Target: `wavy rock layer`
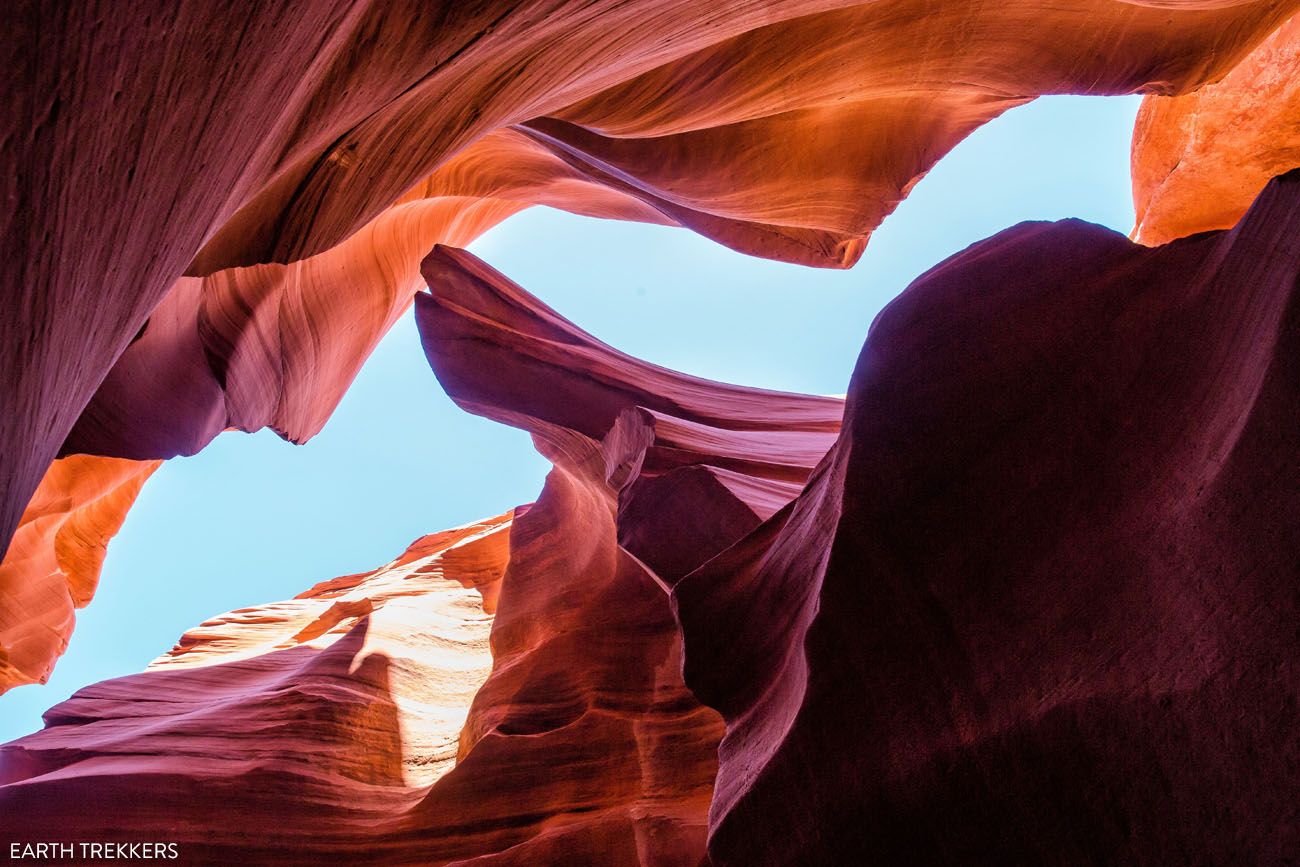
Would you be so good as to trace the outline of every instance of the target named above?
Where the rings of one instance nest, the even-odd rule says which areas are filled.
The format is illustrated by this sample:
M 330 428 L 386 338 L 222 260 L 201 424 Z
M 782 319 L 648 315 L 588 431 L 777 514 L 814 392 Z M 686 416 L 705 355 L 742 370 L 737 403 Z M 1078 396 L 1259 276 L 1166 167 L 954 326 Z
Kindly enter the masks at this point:
M 408 306 L 420 282 L 419 260 L 435 244 L 467 245 L 488 228 L 530 204 L 546 204 L 597 217 L 656 221 L 655 213 L 629 198 L 589 183 L 515 131 L 502 130 L 484 137 L 405 195 L 392 207 L 337 247 L 289 265 L 272 264 L 227 269 L 202 278 L 182 277 L 154 311 L 146 326 L 118 360 L 64 443 L 61 451 L 139 458 L 195 454 L 224 429 L 256 430 L 269 426 L 289 441 L 304 442 L 319 432 L 376 344 Z
M 474 701 L 462 743 L 468 762 L 499 755 L 524 768 L 546 769 L 529 780 L 529 804 L 547 804 L 537 832 L 499 856 L 502 864 L 568 863 L 698 865 L 705 856 L 704 835 L 722 726 L 715 712 L 700 706 L 681 681 L 680 639 L 665 586 L 743 534 L 796 495 L 811 468 L 835 439 L 843 404 L 833 399 L 749 389 L 694 378 L 630 358 L 581 331 L 467 252 L 438 247 L 422 263 L 432 293 L 417 295 L 417 319 L 429 362 L 449 395 L 465 409 L 530 431 L 539 450 L 555 464 L 537 504 L 518 523 L 493 635 L 494 673 Z
M 676 585 L 673 598 L 684 631 L 687 684 L 727 721 L 710 824 L 710 855 L 718 865 L 888 863 L 1072 864 L 1283 863 L 1299 849 L 1297 704 L 1296 553 L 1300 551 L 1297 416 L 1300 411 L 1300 173 L 1271 184 L 1236 228 L 1149 249 L 1085 223 L 1022 224 L 980 243 L 918 278 L 875 322 L 854 374 L 841 437 L 794 504 Z
M 1295 741 L 1297 488 L 1285 472 L 1297 454 L 1300 174 L 1273 183 L 1237 228 L 1148 249 L 1088 223 L 1023 224 L 973 247 L 922 276 L 872 326 L 847 402 L 716 384 L 634 360 L 593 339 L 464 251 L 436 247 L 421 267 L 432 292 L 415 299 L 425 353 L 444 388 L 465 409 L 525 429 L 555 466 L 537 503 L 514 514 L 423 539 L 383 570 L 326 582 L 293 601 L 228 614 L 200 626 L 145 673 L 90 687 L 48 713 L 46 730 L 0 749 L 0 828 L 10 839 L 170 839 L 194 862 L 523 864 L 583 862 L 622 865 L 914 863 L 1281 863 L 1296 846 Z M 490 674 L 482 639 L 492 607 Z
M 859 363 L 843 430 L 841 402 L 709 383 L 631 359 L 599 343 L 465 253 L 439 246 L 425 260 L 417 313 L 429 363 L 462 407 L 529 431 L 555 468 L 533 508 L 423 539 L 385 568 L 324 583 L 295 600 L 230 613 L 201 625 L 143 673 L 90 687 L 49 712 L 45 730 L 0 749 L 0 827 L 7 839 L 174 840 L 194 862 L 513 864 L 584 861 L 606 864 L 1080 863 L 1280 862 L 1296 849 L 1296 601 L 1295 454 L 1299 179 L 1271 186 L 1237 229 L 1148 250 L 1082 223 L 1016 227 L 937 267 L 880 317 Z M 462 244 L 529 204 L 687 227 L 740 251 L 803 264 L 843 267 L 932 164 L 979 124 L 1042 93 L 1149 93 L 1134 160 L 1144 240 L 1226 225 L 1290 155 L 1294 24 L 1297 0 L 1113 3 L 736 0 L 718 5 L 658 0 L 449 4 L 295 0 L 273 5 L 105 3 L 15 8 L 0 59 L 12 74 L 13 110 L 0 128 L 6 209 L 0 217 L 0 461 L 0 688 L 45 677 L 92 589 L 105 544 L 157 459 L 196 452 L 223 429 L 271 427 L 292 441 L 312 437 L 419 285 L 418 259 L 432 243 Z
M 1219 81 L 1184 96 L 1147 96 L 1142 105 L 1134 132 L 1132 169 L 1138 241 L 1157 245 L 1193 233 L 1233 227 L 1270 178 L 1300 166 L 1300 16 L 1286 22 Z
M 421 539 L 380 571 L 325 582 L 294 600 L 231 612 L 195 628 L 145 673 L 89 687 L 47 714 L 47 729 L 0 749 L 0 828 L 13 839 L 66 839 L 70 827 L 87 839 L 166 838 L 194 862 L 504 864 L 585 863 L 695 867 L 702 862 L 722 721 L 696 701 L 682 681 L 681 641 L 666 587 L 789 503 L 837 435 L 843 401 L 722 385 L 642 363 L 599 343 L 465 252 L 439 247 L 423 263 L 434 294 L 419 296 L 419 320 L 427 354 L 444 387 L 466 408 L 525 429 L 555 466 L 537 503 L 504 517 Z M 486 628 L 492 611 L 490 673 Z M 112 811 L 87 810 L 112 798 Z
M 173 840 L 187 864 L 356 859 L 377 829 L 396 830 L 438 779 L 453 768 L 468 704 L 490 671 L 488 600 L 495 597 L 506 565 L 511 513 L 493 519 L 425 537 L 384 568 L 323 583 L 292 600 L 228 612 L 192 630 L 144 672 L 90 686 L 45 713 L 46 729 L 0 748 L 0 830 L 7 840 Z
M 1 61 L 12 76 L 14 103 L 0 139 L 4 164 L 26 167 L 5 179 L 2 254 L 6 263 L 0 324 L 0 546 L 6 546 L 40 478 L 111 369 L 170 291 L 182 293 L 162 315 L 150 351 L 187 358 L 158 383 L 167 398 L 141 407 L 129 374 L 120 371 L 69 446 L 142 459 L 197 449 L 220 425 L 270 424 L 292 438 L 310 435 L 404 299 L 401 284 L 414 256 L 377 284 L 368 264 L 346 263 L 366 289 L 343 302 L 316 268 L 221 277 L 230 268 L 302 263 L 340 247 L 411 190 L 497 131 L 513 128 L 546 176 L 586 208 L 689 226 L 740 250 L 798 262 L 843 266 L 858 256 L 866 236 L 936 159 L 978 124 L 1039 93 L 1181 92 L 1222 75 L 1295 8 L 1296 2 L 1200 3 L 1158 8 L 1099 0 L 1071 0 L 1044 14 L 1039 4 L 742 0 L 717 5 L 658 0 L 455 4 L 301 0 L 251 8 L 218 3 L 83 3 L 54 13 L 30 3 L 15 10 Z M 409 229 L 385 251 L 415 249 L 417 230 Z M 185 420 L 174 433 L 157 424 L 174 406 Z M 203 292 L 176 281 L 184 275 L 215 279 Z
M 118 360 L 62 445 L 63 455 L 92 454 L 140 460 L 195 454 L 226 428 L 254 431 L 268 425 L 290 441 L 302 442 L 319 432 L 376 344 L 408 306 L 420 281 L 418 259 L 435 243 L 466 244 L 497 222 L 531 203 L 544 203 L 598 217 L 655 221 L 655 215 L 635 201 L 584 182 L 517 133 L 505 129 L 483 138 L 338 247 L 293 264 L 228 269 L 204 278 L 181 277 Z M 92 488 L 65 472 L 47 474 L 39 499 L 69 498 L 75 509 L 77 497 L 94 495 Z M 66 646 L 66 629 L 61 642 L 29 648 L 29 666 L 48 672 Z M 40 620 L 43 614 L 14 607 L 10 618 Z M 10 559 L 36 557 L 29 539 Z M 16 587 L 27 572 L 10 567 L 8 583 Z M 25 680 L 0 679 L 1 692 Z
M 58 460 L 51 466 L 23 516 L 8 552 L 0 566 L 0 693 L 15 686 L 46 681 L 58 656 L 65 650 L 74 627 L 75 609 L 86 607 L 95 592 L 109 539 L 116 534 L 143 484 L 158 466 L 158 461 L 135 462 L 111 458 L 77 456 Z

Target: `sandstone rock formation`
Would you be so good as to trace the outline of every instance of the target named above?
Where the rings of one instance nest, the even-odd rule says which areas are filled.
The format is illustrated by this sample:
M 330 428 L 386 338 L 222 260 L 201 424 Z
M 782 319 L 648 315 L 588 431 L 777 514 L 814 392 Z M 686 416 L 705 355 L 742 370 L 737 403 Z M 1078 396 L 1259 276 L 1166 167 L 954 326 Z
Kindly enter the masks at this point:
M 640 362 L 601 344 L 465 252 L 438 246 L 423 265 L 434 293 L 419 296 L 419 322 L 429 359 L 445 388 L 464 408 L 524 428 L 555 466 L 536 504 L 501 518 L 424 538 L 386 568 L 321 584 L 294 600 L 232 612 L 202 624 L 144 673 L 87 688 L 47 714 L 47 729 L 0 749 L 0 830 L 18 838 L 61 838 L 60 823 L 91 840 L 166 835 L 193 863 L 353 861 L 436 864 L 592 863 L 697 866 L 702 859 L 722 722 L 682 684 L 681 640 L 665 588 L 795 498 L 812 467 L 836 439 L 843 401 L 716 384 Z M 107 813 L 86 812 L 83 805 L 111 798 L 121 805 Z M 182 792 L 198 784 L 208 794 L 173 809 Z M 487 614 L 493 613 L 490 675 L 484 644 Z
M 1237 227 L 1147 250 L 1104 228 L 1078 222 L 1018 225 L 960 253 L 919 278 L 875 321 L 854 374 L 840 439 L 792 506 L 677 584 L 672 594 L 684 632 L 687 684 L 727 720 L 710 823 L 710 853 L 716 865 L 891 863 L 994 864 L 1281 864 L 1300 849 L 1295 711 L 1299 697 L 1296 561 L 1300 489 L 1294 472 L 1300 404 L 1300 171 L 1271 183 Z
M 302 442 L 318 433 L 376 344 L 408 306 L 420 283 L 419 261 L 436 242 L 463 246 L 504 218 L 535 202 L 594 216 L 653 221 L 656 214 L 631 199 L 588 184 L 517 132 L 502 129 L 485 137 L 399 199 L 397 203 L 338 246 L 289 265 L 269 264 L 223 270 L 204 277 L 182 277 L 150 316 L 145 327 L 117 361 L 62 446 L 63 453 L 89 453 L 141 459 L 194 454 L 225 428 L 256 430 L 269 426 L 289 441 Z
M 508 201 L 466 206 L 479 227 L 523 204 L 558 197 L 584 209 L 686 225 L 743 251 L 799 262 L 843 266 L 853 261 L 871 230 L 940 155 L 978 124 L 1040 93 L 1182 92 L 1222 75 L 1293 10 L 1296 2 L 1142 4 L 1071 0 L 1043 14 L 1038 4 L 746 0 L 716 6 L 658 0 L 457 4 L 300 0 L 262 9 L 218 3 L 86 3 L 53 11 L 29 2 L 13 11 L 2 56 L 15 95 L 0 141 L 4 164 L 23 167 L 5 180 L 3 317 L 0 321 L 0 552 L 51 460 L 60 450 L 142 458 L 190 452 L 222 426 L 272 425 L 293 439 L 311 435 L 404 299 L 402 286 L 431 222 L 460 217 L 403 215 L 382 231 L 374 221 L 416 187 L 477 147 L 530 153 L 521 187 L 518 167 L 481 154 L 473 183 L 507 191 Z M 149 374 L 165 397 L 152 406 L 132 380 L 139 358 L 111 377 L 113 366 L 138 336 L 141 356 L 178 361 L 170 374 Z M 370 225 L 374 236 L 363 251 L 316 263 Z M 174 408 L 177 430 L 159 429 Z M 279 264 L 250 274 L 219 272 Z M 201 291 L 181 277 L 206 278 Z
M 15 95 L 0 138 L 6 163 L 0 369 L 0 687 L 44 680 L 95 587 L 106 544 L 159 459 L 195 453 L 223 430 L 268 427 L 298 443 L 318 432 L 380 337 L 414 300 L 424 350 L 440 384 L 463 409 L 527 431 L 554 467 L 534 505 L 420 539 L 386 567 L 321 583 L 295 599 L 232 611 L 199 625 L 142 673 L 89 686 L 47 712 L 45 729 L 0 748 L 0 840 L 174 840 L 188 863 L 517 865 L 1278 864 L 1300 851 L 1297 638 L 1300 172 L 1263 184 L 1296 161 L 1297 0 L 1063 0 L 1059 3 L 790 0 L 423 3 L 299 0 L 269 5 L 99 2 L 19 5 L 0 53 Z M 533 203 L 601 217 L 684 226 L 747 254 L 842 268 L 933 163 L 978 125 L 1043 93 L 1147 93 L 1133 147 L 1140 241 L 1076 221 L 1015 226 L 934 267 L 883 312 L 868 336 L 846 401 L 713 383 L 636 360 L 598 341 L 458 246 Z
M 507 562 L 511 513 L 419 539 L 400 558 L 373 572 L 326 581 L 292 600 L 228 612 L 192 630 L 144 672 L 88 687 L 46 713 L 46 729 L 0 748 L 0 833 L 8 840 L 173 840 L 186 863 L 263 862 L 271 858 L 306 864 L 328 852 L 343 862 L 377 845 L 371 825 L 395 831 L 432 785 L 453 768 L 468 704 L 492 668 L 487 638 L 492 618 L 484 603 L 495 597 Z
M 57 658 L 63 653 L 73 629 L 75 609 L 88 605 L 95 591 L 109 538 L 115 535 L 146 478 L 157 468 L 159 461 L 134 462 L 123 459 L 76 456 L 60 459 L 51 466 L 23 515 L 8 553 L 0 565 L 0 692 L 19 685 L 45 682 Z
M 1300 15 L 1286 22 L 1221 80 L 1182 96 L 1147 96 L 1137 119 L 1133 145 L 1133 181 L 1138 241 L 1155 245 L 1194 233 L 1233 227 L 1268 180 L 1300 165 Z
M 464 409 L 530 431 L 542 452 L 562 467 L 562 456 L 590 452 L 598 438 L 606 465 L 607 499 L 619 545 L 667 588 L 792 502 L 837 436 L 844 403 L 838 398 L 782 393 L 705 381 L 626 356 L 584 332 L 467 252 L 438 246 L 424 261 L 422 270 L 432 292 L 416 296 L 416 316 L 429 361 L 445 391 Z
M 1080 221 L 1016 226 L 944 262 L 915 282 L 872 326 L 846 401 L 721 385 L 642 363 L 598 342 L 466 252 L 437 246 L 422 264 L 431 292 L 416 297 L 421 337 L 438 381 L 463 408 L 527 430 L 555 466 L 536 505 L 422 540 L 382 570 L 323 583 L 296 600 L 230 613 L 201 625 L 144 673 L 89 687 L 49 712 L 46 730 L 0 748 L 0 831 L 12 839 L 175 839 L 191 863 L 654 864 L 1033 863 L 1280 863 L 1295 846 L 1295 659 L 1294 514 L 1300 492 L 1286 471 L 1296 443 L 1300 173 L 1273 183 L 1238 227 L 1149 249 Z M 490 674 L 482 639 L 492 609 Z

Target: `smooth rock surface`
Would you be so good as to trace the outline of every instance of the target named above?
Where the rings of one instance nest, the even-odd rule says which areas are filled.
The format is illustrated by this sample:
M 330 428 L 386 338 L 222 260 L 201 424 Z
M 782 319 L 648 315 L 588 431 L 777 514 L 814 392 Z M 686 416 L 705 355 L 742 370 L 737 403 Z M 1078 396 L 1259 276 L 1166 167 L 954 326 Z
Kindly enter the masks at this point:
M 1278 864 L 1300 851 L 1297 702 L 1300 401 L 1300 174 L 1264 182 L 1295 162 L 1297 0 L 970 2 L 791 0 L 424 3 L 304 0 L 268 5 L 99 3 L 18 5 L 0 57 L 12 78 L 11 112 L 0 123 L 6 208 L 0 222 L 0 552 L 0 689 L 46 678 L 94 588 L 105 547 L 157 459 L 195 453 L 223 430 L 268 427 L 298 443 L 319 432 L 369 353 L 414 297 L 424 350 L 440 383 L 462 408 L 527 431 L 554 467 L 535 505 L 420 539 L 386 567 L 205 621 L 142 673 L 90 686 L 48 712 L 45 730 L 0 747 L 0 836 L 6 841 L 171 839 L 189 863 L 521 865 Z M 934 267 L 876 320 L 845 401 L 713 383 L 639 361 L 603 344 L 458 247 L 528 205 L 685 227 L 742 252 L 810 266 L 849 267 L 879 224 L 940 157 L 980 124 L 1043 93 L 1148 94 L 1133 143 L 1137 236 L 1152 249 L 1079 221 L 1015 226 Z
M 0 565 L 0 694 L 19 684 L 45 683 L 58 657 L 64 652 L 74 628 L 75 610 L 89 604 L 96 589 L 109 540 L 117 533 L 140 488 L 161 462 L 77 456 L 55 460 L 21 518 L 14 540 Z
M 182 863 L 353 862 L 381 844 L 376 835 L 399 833 L 430 788 L 453 769 L 469 702 L 492 668 L 488 639 L 492 618 L 484 602 L 495 597 L 506 565 L 512 513 L 418 539 L 402 556 L 376 571 L 325 581 L 294 599 L 227 612 L 191 630 L 144 672 L 87 687 L 46 713 L 44 730 L 0 747 L 0 832 L 7 841 L 74 840 L 113 841 L 167 840 L 177 843 Z M 420 863 L 410 848 L 389 863 Z
M 1300 17 L 1292 17 L 1220 80 L 1181 96 L 1148 96 L 1142 103 L 1134 133 L 1132 164 L 1137 241 L 1153 245 L 1202 231 L 1231 228 L 1270 179 L 1300 165 Z
M 802 263 L 841 266 L 854 262 L 869 232 L 936 160 L 973 127 L 1041 93 L 1179 93 L 1220 76 L 1295 9 L 1295 0 L 1150 6 L 1097 0 L 1072 0 L 1044 15 L 1039 4 L 738 0 L 720 5 L 650 0 L 596 2 L 374 3 L 363 0 L 300 0 L 268 6 L 99 1 L 52 10 L 27 2 L 14 9 L 0 64 L 9 71 L 14 96 L 0 136 L 4 164 L 23 167 L 5 180 L 0 340 L 0 552 L 55 454 L 85 449 L 144 459 L 193 450 L 222 425 L 270 424 L 291 438 L 311 435 L 397 308 L 414 256 L 377 281 L 364 263 L 346 303 L 323 274 L 270 272 L 220 277 L 229 268 L 300 263 L 340 247 L 416 187 L 499 130 L 518 134 L 507 150 L 529 149 L 546 193 L 514 191 L 510 202 L 572 197 L 583 207 L 684 225 L 743 251 Z M 168 295 L 192 293 L 165 314 L 150 351 L 181 358 L 157 405 L 142 406 L 126 372 L 117 376 L 67 448 L 64 443 L 116 362 Z M 175 288 L 183 275 L 216 279 L 211 293 Z M 157 427 L 173 408 L 184 420 L 173 433 Z M 313 383 L 307 358 L 322 365 L 322 380 Z M 198 339 L 209 369 L 192 352 Z
M 727 721 L 710 821 L 709 853 L 716 865 L 888 863 L 999 864 L 1282 864 L 1300 849 L 1297 763 L 1297 530 L 1300 391 L 1300 172 L 1270 183 L 1237 227 L 1148 250 L 1104 228 L 1075 221 L 1021 224 L 967 249 L 918 278 L 873 324 L 851 383 L 841 437 L 794 503 L 676 585 L 672 596 L 684 633 L 686 684 Z
M 195 627 L 144 673 L 92 686 L 47 713 L 47 729 L 0 748 L 0 830 L 16 839 L 64 839 L 72 826 L 86 839 L 164 838 L 178 841 L 187 862 L 482 864 L 588 863 L 696 867 L 703 859 L 722 720 L 695 700 L 682 681 L 681 640 L 666 587 L 795 498 L 812 467 L 835 440 L 843 401 L 711 383 L 639 361 L 600 343 L 465 252 L 438 246 L 422 266 L 434 293 L 418 295 L 422 339 L 436 375 L 462 407 L 527 429 L 554 467 L 536 503 L 495 519 L 423 538 L 383 569 L 321 583 L 296 599 L 229 612 Z

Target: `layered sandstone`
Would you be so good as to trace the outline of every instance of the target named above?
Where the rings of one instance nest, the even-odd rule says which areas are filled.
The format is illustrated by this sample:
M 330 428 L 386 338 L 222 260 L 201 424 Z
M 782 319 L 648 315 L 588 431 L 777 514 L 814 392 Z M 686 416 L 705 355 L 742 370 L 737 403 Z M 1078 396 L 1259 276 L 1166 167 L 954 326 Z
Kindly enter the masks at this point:
M 888 863 L 1049 864 L 1283 863 L 1300 847 L 1294 709 L 1298 701 L 1296 561 L 1300 491 L 1294 473 L 1300 400 L 1300 173 L 1271 183 L 1237 227 L 1148 250 L 1105 228 L 1075 221 L 1018 225 L 967 249 L 923 275 L 882 313 L 869 334 L 850 387 L 843 432 L 799 498 L 736 545 L 677 583 L 672 595 L 684 631 L 686 683 L 727 721 L 710 821 L 710 854 L 717 865 Z
M 47 465 L 60 450 L 145 459 L 193 451 L 222 427 L 270 426 L 297 440 L 317 429 L 369 349 L 406 302 L 415 260 L 432 240 L 455 241 L 526 203 L 547 201 L 578 210 L 685 225 L 743 251 L 809 264 L 848 265 L 872 229 L 937 159 L 978 124 L 1041 93 L 1183 92 L 1225 73 L 1295 8 L 1295 2 L 1195 3 L 1165 6 L 1074 0 L 1044 13 L 1038 4 L 746 0 L 716 6 L 658 0 L 463 4 L 376 4 L 354 0 L 301 1 L 261 9 L 215 3 L 88 3 L 52 12 L 32 3 L 14 11 L 3 58 L 16 94 L 0 145 L 5 164 L 25 167 L 5 181 L 3 318 L 0 322 L 0 549 L 7 544 Z M 437 202 L 384 219 L 383 214 L 459 159 L 476 161 L 468 184 L 435 182 L 439 196 L 490 196 L 485 204 Z M 141 369 L 159 389 L 156 402 L 134 380 Z
M 720 5 L 659 0 L 445 4 L 306 0 L 267 6 L 91 2 L 64 9 L 16 8 L 1 56 L 16 85 L 0 143 L 6 165 L 0 331 L 0 658 L 0 690 L 45 679 L 94 589 L 106 545 L 158 459 L 196 453 L 222 430 L 270 428 L 298 443 L 318 432 L 380 338 L 412 302 L 432 371 L 461 408 L 525 430 L 555 467 L 533 506 L 420 539 L 386 567 L 321 583 L 295 599 L 233 611 L 200 624 L 142 673 L 87 687 L 46 714 L 46 729 L 0 748 L 0 838 L 21 840 L 174 840 L 189 863 L 755 865 L 880 863 L 1283 863 L 1298 849 L 1296 599 L 1300 176 L 1266 179 L 1296 163 L 1296 0 L 984 2 L 734 0 Z M 808 265 L 844 267 L 932 164 L 978 125 L 1043 93 L 1147 93 L 1133 144 L 1139 241 L 1078 221 L 1015 226 L 934 267 L 886 310 L 869 333 L 846 401 L 713 383 L 636 360 L 602 343 L 457 246 L 534 203 L 594 216 L 683 226 L 742 252 Z
M 182 277 L 170 290 L 108 374 L 62 446 L 61 452 L 103 454 L 140 459 L 195 454 L 223 430 L 271 428 L 288 441 L 304 442 L 319 432 L 377 343 L 410 304 L 420 282 L 419 261 L 434 244 L 466 245 L 495 224 L 531 204 L 545 204 L 596 217 L 656 221 L 655 213 L 627 197 L 593 185 L 513 130 L 499 130 L 477 141 L 338 246 L 296 262 L 225 269 L 204 277 Z
M 160 462 L 76 456 L 60 459 L 51 466 L 21 518 L 8 554 L 0 564 L 0 692 L 19 685 L 45 682 L 59 656 L 65 651 L 74 626 L 75 610 L 87 606 L 96 589 L 108 542 L 118 531 L 145 480 L 154 472 Z
M 379 829 L 395 831 L 433 785 L 454 767 L 468 704 L 490 672 L 490 610 L 508 561 L 512 513 L 418 539 L 402 556 L 376 571 L 327 581 L 290 600 L 233 611 L 200 624 L 142 673 L 89 686 L 46 713 L 44 730 L 0 748 L 0 831 L 7 840 L 169 840 L 177 843 L 185 863 L 282 860 L 301 864 L 327 857 L 342 861 L 361 857 Z
M 90 840 L 166 836 L 195 864 L 237 861 L 501 864 L 588 863 L 695 867 L 702 861 L 722 726 L 718 715 L 695 700 L 682 681 L 681 640 L 666 588 L 791 501 L 837 434 L 843 401 L 718 384 L 640 362 L 601 343 L 465 252 L 438 246 L 423 264 L 432 292 L 418 296 L 422 340 L 439 381 L 462 407 L 527 430 L 554 467 L 536 504 L 500 518 L 426 537 L 382 570 L 325 582 L 293 600 L 231 612 L 199 625 L 144 673 L 89 687 L 48 713 L 46 730 L 0 749 L 4 830 L 19 839 L 62 839 L 61 825 Z M 104 814 L 83 807 L 110 797 L 118 806 Z M 174 806 L 196 784 L 205 796 Z
M 1149 250 L 1089 223 L 1022 224 L 972 247 L 920 277 L 872 326 L 845 402 L 708 382 L 639 361 L 604 345 L 465 252 L 438 246 L 422 264 L 431 291 L 416 298 L 421 337 L 438 381 L 463 408 L 524 429 L 555 466 L 537 503 L 508 516 L 423 538 L 383 570 L 322 583 L 296 600 L 226 614 L 195 629 L 145 673 L 90 687 L 48 713 L 46 730 L 0 749 L 0 829 L 13 839 L 170 839 L 195 863 L 667 864 L 1040 863 L 1280 862 L 1296 846 L 1293 753 L 1295 574 L 1297 488 L 1284 472 L 1296 443 L 1300 177 L 1274 182 L 1238 227 Z

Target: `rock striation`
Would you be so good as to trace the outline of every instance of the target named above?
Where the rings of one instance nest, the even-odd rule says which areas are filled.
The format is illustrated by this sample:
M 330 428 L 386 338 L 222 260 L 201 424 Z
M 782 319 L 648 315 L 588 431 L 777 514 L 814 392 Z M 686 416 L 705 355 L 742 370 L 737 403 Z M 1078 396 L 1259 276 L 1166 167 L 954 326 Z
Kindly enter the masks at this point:
M 840 438 L 793 504 L 676 584 L 672 595 L 684 635 L 686 684 L 727 721 L 710 821 L 709 852 L 715 865 L 890 863 L 1284 863 L 1300 847 L 1294 712 L 1298 700 L 1296 560 L 1300 490 L 1294 475 L 1300 390 L 1300 172 L 1272 181 L 1236 227 L 1147 249 L 1101 227 L 1075 221 L 1015 226 L 949 259 L 918 279 L 874 323 L 854 373 Z
M 546 204 L 597 217 L 655 221 L 654 213 L 628 198 L 592 185 L 515 131 L 501 130 L 489 135 L 455 158 L 338 246 L 296 262 L 225 269 L 204 277 L 182 277 L 156 308 L 141 331 L 117 361 L 64 442 L 60 451 L 145 459 L 195 454 L 223 430 L 271 428 L 288 441 L 304 442 L 319 432 L 376 344 L 409 305 L 420 282 L 419 260 L 436 243 L 464 246 L 496 223 L 530 204 Z
M 554 466 L 535 505 L 422 539 L 381 570 L 322 583 L 295 600 L 228 613 L 200 625 L 143 673 L 89 687 L 47 713 L 45 730 L 0 748 L 0 831 L 12 839 L 175 840 L 190 863 L 282 863 L 722 865 L 885 863 L 1280 863 L 1297 847 L 1293 716 L 1297 700 L 1293 521 L 1300 491 L 1284 471 L 1296 450 L 1300 173 L 1274 180 L 1237 227 L 1148 249 L 1086 222 L 1021 224 L 974 246 L 921 276 L 873 324 L 845 401 L 713 383 L 639 361 L 597 341 L 468 253 L 439 245 L 421 263 L 430 291 L 415 297 L 421 340 L 438 381 L 462 408 L 526 430 Z
M 621 546 L 651 569 L 659 582 L 670 584 L 788 504 L 799 493 L 815 465 L 835 441 L 843 410 L 842 399 L 768 391 L 702 380 L 629 357 L 585 333 L 468 252 L 438 246 L 423 262 L 423 273 L 433 291 L 416 296 L 416 317 L 430 364 L 446 392 L 465 410 L 530 431 L 543 454 L 555 461 L 556 449 L 574 435 L 626 454 L 613 491 L 617 539 Z
M 173 841 L 185 863 L 307 863 L 324 858 L 346 862 L 379 845 L 376 829 L 395 832 L 431 787 L 454 767 L 468 703 L 490 672 L 490 609 L 507 563 L 512 512 L 417 540 L 402 556 L 376 571 L 326 581 L 293 599 L 229 612 L 195 627 L 144 672 L 87 687 L 46 713 L 44 730 L 0 747 L 0 831 L 6 840 Z
M 0 748 L 0 829 L 18 839 L 63 839 L 69 826 L 90 840 L 166 836 L 194 863 L 365 861 L 372 863 L 479 864 L 588 863 L 696 867 L 702 861 L 722 726 L 719 714 L 697 702 L 682 680 L 681 637 L 666 588 L 790 502 L 837 435 L 843 401 L 718 384 L 641 362 L 602 344 L 466 252 L 437 246 L 422 265 L 433 292 L 417 296 L 425 353 L 444 387 L 463 408 L 526 429 L 554 467 L 536 503 L 488 521 L 423 538 L 382 570 L 323 583 L 295 599 L 228 613 L 201 624 L 143 673 L 87 688 L 47 713 L 45 730 Z M 118 807 L 88 816 L 84 805 L 111 798 Z M 196 786 L 205 794 L 172 807 Z
M 298 443 L 318 433 L 378 340 L 412 303 L 431 370 L 460 408 L 527 431 L 553 468 L 535 504 L 419 539 L 388 565 L 202 622 L 143 672 L 88 687 L 46 713 L 44 730 L 0 747 L 0 837 L 7 841 L 174 841 L 187 863 L 522 865 L 1164 864 L 1286 863 L 1300 847 L 1296 568 L 1300 391 L 1300 175 L 1296 143 L 1297 0 L 922 2 L 918 0 L 624 0 L 437 3 L 295 0 L 268 6 L 92 2 L 56 9 L 20 3 L 0 54 L 16 85 L 0 139 L 4 159 L 0 344 L 0 689 L 45 680 L 94 590 L 106 545 L 159 460 L 197 452 L 223 430 L 269 428 Z M 631 358 L 586 333 L 459 246 L 529 205 L 688 228 L 739 251 L 805 265 L 850 267 L 873 231 L 937 160 L 978 125 L 1043 93 L 1147 94 L 1133 140 L 1137 240 L 1079 221 L 1017 225 L 935 266 L 884 311 L 869 332 L 846 401 L 711 382 Z
M 75 451 L 145 460 L 193 451 L 223 427 L 272 426 L 293 440 L 311 436 L 376 338 L 405 304 L 414 264 L 431 241 L 459 241 L 513 209 L 541 200 L 589 212 L 685 225 L 744 252 L 809 264 L 851 265 L 871 231 L 937 159 L 977 125 L 1041 93 L 1180 93 L 1221 76 L 1294 10 L 1295 0 L 1145 4 L 1071 0 L 1050 10 L 1029 2 L 923 3 L 918 0 L 737 0 L 719 5 L 650 0 L 596 2 L 372 3 L 365 0 L 302 0 L 252 9 L 213 2 L 119 4 L 101 0 L 51 12 L 32 2 L 15 9 L 2 56 L 15 96 L 0 139 L 5 164 L 26 167 L 5 179 L 3 318 L 0 325 L 0 552 L 53 457 Z M 491 196 L 487 203 L 436 204 L 413 211 L 406 196 L 459 161 L 467 172 L 434 183 L 440 196 Z M 441 235 L 431 223 L 466 223 Z
M 74 626 L 75 610 L 87 606 L 95 592 L 109 539 L 116 534 L 144 482 L 159 465 L 158 461 L 137 462 L 112 458 L 73 456 L 54 461 L 24 513 L 8 553 L 0 565 L 0 693 L 20 684 L 45 683 L 57 659 L 66 648 Z

